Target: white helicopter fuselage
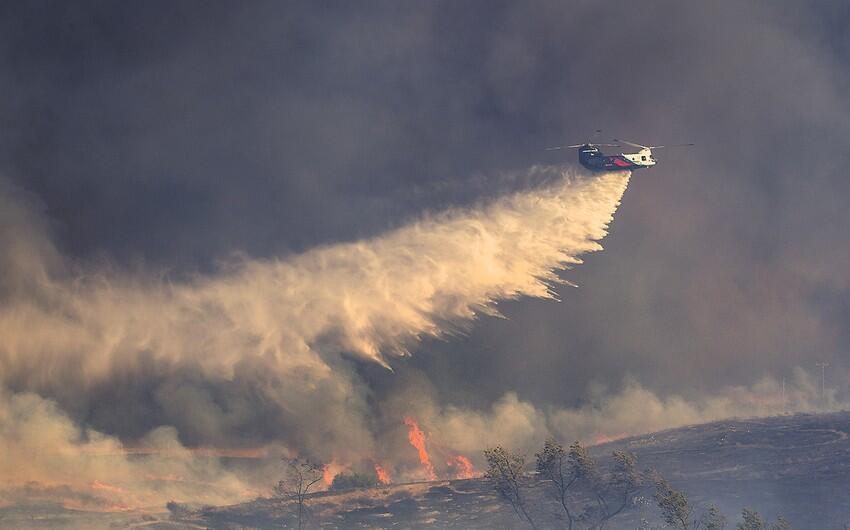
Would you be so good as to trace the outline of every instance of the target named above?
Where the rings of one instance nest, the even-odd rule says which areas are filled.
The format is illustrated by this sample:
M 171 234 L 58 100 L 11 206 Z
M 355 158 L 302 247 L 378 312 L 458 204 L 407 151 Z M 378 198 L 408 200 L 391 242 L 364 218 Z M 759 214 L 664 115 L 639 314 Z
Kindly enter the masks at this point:
M 630 162 L 640 167 L 652 167 L 657 163 L 656 159 L 652 156 L 651 149 L 647 148 L 642 148 L 638 153 L 622 153 L 621 156 Z

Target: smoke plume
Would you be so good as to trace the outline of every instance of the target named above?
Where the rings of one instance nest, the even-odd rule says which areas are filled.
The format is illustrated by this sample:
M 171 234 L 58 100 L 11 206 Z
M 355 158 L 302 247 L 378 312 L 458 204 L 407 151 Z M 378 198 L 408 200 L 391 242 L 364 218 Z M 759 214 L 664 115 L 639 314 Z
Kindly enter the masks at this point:
M 610 173 L 592 177 L 561 168 L 530 169 L 530 174 L 548 184 L 473 207 L 429 215 L 372 239 L 320 247 L 280 260 L 241 259 L 226 265 L 217 273 L 180 282 L 146 271 L 115 270 L 108 265 L 72 262 L 55 249 L 34 200 L 4 187 L 1 200 L 0 242 L 3 246 L 0 322 L 0 380 L 7 389 L 0 396 L 0 444 L 4 453 L 17 455 L 0 476 L 8 492 L 38 489 L 46 495 L 69 488 L 89 506 L 115 508 L 151 505 L 172 498 L 220 503 L 254 491 L 245 483 L 272 482 L 267 476 L 237 477 L 200 449 L 272 449 L 347 465 L 397 459 L 396 451 L 377 439 L 372 393 L 356 370 L 363 361 L 388 367 L 424 337 L 441 337 L 459 331 L 479 314 L 497 315 L 496 302 L 521 297 L 554 298 L 553 286 L 563 282 L 555 272 L 579 263 L 581 254 L 597 250 L 629 181 L 629 173 Z M 127 456 L 136 450 L 148 456 L 134 460 Z

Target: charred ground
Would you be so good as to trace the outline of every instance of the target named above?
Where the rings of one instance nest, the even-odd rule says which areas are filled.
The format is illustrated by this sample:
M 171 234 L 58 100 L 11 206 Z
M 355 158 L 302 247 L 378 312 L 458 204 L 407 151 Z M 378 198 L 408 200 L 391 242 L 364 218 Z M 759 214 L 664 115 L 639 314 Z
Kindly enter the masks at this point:
M 729 518 L 732 529 L 743 507 L 753 507 L 771 520 L 782 514 L 798 529 L 844 529 L 850 518 L 850 411 L 825 414 L 803 414 L 744 420 L 727 420 L 652 433 L 596 446 L 590 449 L 604 467 L 612 450 L 624 449 L 635 454 L 641 467 L 656 468 L 674 487 L 685 492 L 699 514 L 709 503 L 716 503 Z M 523 524 L 507 504 L 502 502 L 484 478 L 391 485 L 378 488 L 316 493 L 309 497 L 310 514 L 309 528 L 521 528 Z M 199 528 L 243 529 L 293 527 L 296 521 L 290 506 L 270 498 L 231 506 L 178 510 L 170 515 L 131 517 L 121 523 L 114 515 L 100 520 L 104 527 L 119 528 L 140 527 L 170 529 Z M 42 518 L 19 510 L 7 509 L 0 513 L 9 528 L 39 528 L 71 526 L 85 516 L 85 526 L 91 528 L 95 520 L 88 515 L 65 511 Z M 563 527 L 557 508 L 548 496 L 545 482 L 531 475 L 525 482 L 530 507 L 540 528 Z M 651 498 L 653 492 L 648 488 L 639 504 L 611 520 L 607 528 L 638 528 L 642 517 L 656 522 L 658 515 Z

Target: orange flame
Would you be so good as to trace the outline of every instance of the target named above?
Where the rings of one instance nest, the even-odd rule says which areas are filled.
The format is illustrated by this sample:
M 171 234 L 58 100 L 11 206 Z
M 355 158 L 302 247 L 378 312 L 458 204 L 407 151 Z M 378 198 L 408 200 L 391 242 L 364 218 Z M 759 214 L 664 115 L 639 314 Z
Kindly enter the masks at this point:
M 403 421 L 408 427 L 408 439 L 411 445 L 417 449 L 419 459 L 426 473 L 427 480 L 436 480 L 436 475 L 429 455 L 426 449 L 425 442 L 425 435 L 412 417 L 406 416 Z
M 391 483 L 391 478 L 388 472 L 381 466 L 377 463 L 374 463 L 374 469 L 376 474 L 379 482 L 386 485 Z
M 617 434 L 610 435 L 601 434 L 596 436 L 593 441 L 591 445 L 598 445 L 611 442 L 627 437 L 627 433 L 621 433 Z
M 322 481 L 326 489 L 330 488 L 336 475 L 347 470 L 347 466 L 338 463 L 334 460 L 332 460 L 322 467 Z
M 469 479 L 477 477 L 472 464 L 466 456 L 458 455 L 448 461 L 447 465 L 455 469 L 455 477 L 458 479 Z
M 330 465 L 326 464 L 323 467 L 323 473 L 322 480 L 325 487 L 329 487 L 332 483 L 333 479 L 333 473 L 330 468 Z
M 109 492 L 115 494 L 124 493 L 124 490 L 122 488 L 105 483 L 98 480 L 94 480 L 90 486 L 92 490 L 97 490 Z
M 107 502 L 97 507 L 97 511 L 104 512 L 116 512 L 127 511 L 131 509 L 129 505 L 125 504 L 122 497 L 126 492 L 123 488 L 99 481 L 95 480 L 90 483 L 90 488 L 95 491 L 109 495 L 113 498 L 111 503 Z M 71 499 L 66 499 L 61 503 L 66 507 L 72 509 L 85 509 L 85 504 Z M 80 503 L 79 507 L 73 506 Z

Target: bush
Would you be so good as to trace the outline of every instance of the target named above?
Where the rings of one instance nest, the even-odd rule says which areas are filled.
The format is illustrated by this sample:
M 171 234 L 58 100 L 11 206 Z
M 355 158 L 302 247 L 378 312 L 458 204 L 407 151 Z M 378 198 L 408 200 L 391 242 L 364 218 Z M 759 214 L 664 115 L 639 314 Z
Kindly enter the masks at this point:
M 339 473 L 334 477 L 329 489 L 333 491 L 360 488 L 371 488 L 376 487 L 380 484 L 376 474 L 362 473 Z
M 172 518 L 182 518 L 190 516 L 192 512 L 191 508 L 186 504 L 180 503 L 173 501 L 168 501 L 166 505 L 167 510 L 169 511 Z

